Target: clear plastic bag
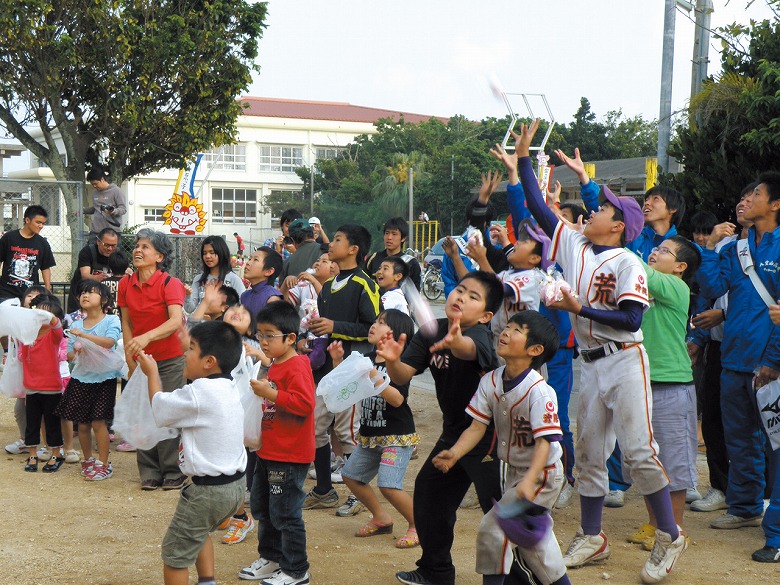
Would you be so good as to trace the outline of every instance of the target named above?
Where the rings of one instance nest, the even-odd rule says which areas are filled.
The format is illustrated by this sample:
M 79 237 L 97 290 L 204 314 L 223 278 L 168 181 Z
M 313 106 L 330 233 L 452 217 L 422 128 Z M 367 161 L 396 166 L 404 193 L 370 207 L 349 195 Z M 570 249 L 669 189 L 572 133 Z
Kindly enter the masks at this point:
M 246 447 L 256 451 L 260 449 L 262 442 L 261 426 L 264 409 L 265 400 L 251 391 L 241 396 L 241 402 L 244 409 L 244 444 Z
M 49 323 L 52 318 L 52 313 L 38 309 L 27 309 L 18 305 L 18 299 L 10 299 L 0 304 L 0 337 L 5 336 L 12 337 L 21 343 L 28 345 L 32 344 L 36 340 L 41 327 Z
M 114 409 L 114 416 L 113 429 L 121 434 L 123 439 L 139 449 L 145 450 L 153 448 L 160 441 L 177 437 L 179 433 L 177 429 L 157 426 L 154 419 L 148 393 L 148 378 L 138 366 L 130 378 L 123 392 Z
M 68 335 L 76 340 L 74 344 L 74 349 L 80 349 L 75 356 L 71 375 L 79 380 L 81 375 L 90 374 L 113 374 L 123 377 L 127 377 L 128 369 L 124 355 L 113 349 L 107 349 L 87 339 Z
M 348 409 L 365 398 L 379 394 L 382 390 L 375 388 L 370 378 L 371 370 L 375 368 L 370 359 L 354 350 L 339 366 L 335 368 L 321 380 L 317 387 L 316 394 L 323 397 L 327 410 L 332 413 L 337 413 Z
M 546 276 L 540 285 L 540 297 L 542 302 L 546 307 L 556 302 L 562 301 L 564 297 L 563 292 L 568 292 L 573 294 L 576 299 L 576 294 L 572 293 L 571 287 L 564 279 L 562 273 L 553 266 L 548 268 Z
M 10 398 L 24 398 L 26 391 L 23 382 L 23 368 L 21 363 L 18 358 L 18 349 L 16 340 L 9 338 L 8 348 L 6 362 L 0 380 L 0 393 Z

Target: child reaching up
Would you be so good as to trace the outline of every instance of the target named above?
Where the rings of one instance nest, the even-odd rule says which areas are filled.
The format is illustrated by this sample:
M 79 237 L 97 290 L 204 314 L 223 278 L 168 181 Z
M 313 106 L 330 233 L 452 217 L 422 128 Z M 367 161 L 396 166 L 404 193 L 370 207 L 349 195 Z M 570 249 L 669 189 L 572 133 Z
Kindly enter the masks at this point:
M 416 432 L 412 413 L 407 401 L 409 384 L 395 386 L 390 385 L 378 395 L 364 399 L 361 404 L 360 430 L 356 438 L 357 446 L 342 471 L 342 476 L 348 488 L 371 513 L 372 517 L 367 524 L 358 530 L 355 535 L 361 537 L 392 533 L 393 523 L 392 518 L 378 500 L 369 483 L 376 475 L 380 492 L 404 518 L 408 524 L 407 532 L 395 542 L 396 548 L 411 548 L 420 544 L 414 522 L 412 497 L 403 489 L 403 479 L 415 445 L 419 443 L 419 437 Z M 386 336 L 390 336 L 399 343 L 402 335 L 407 340 L 411 340 L 414 332 L 414 323 L 409 316 L 396 309 L 389 309 L 382 312 L 369 330 L 368 341 L 374 345 Z M 341 342 L 335 341 L 328 348 L 335 367 L 343 361 L 344 353 Z M 372 351 L 368 355 L 380 373 L 386 373 L 385 361 Z

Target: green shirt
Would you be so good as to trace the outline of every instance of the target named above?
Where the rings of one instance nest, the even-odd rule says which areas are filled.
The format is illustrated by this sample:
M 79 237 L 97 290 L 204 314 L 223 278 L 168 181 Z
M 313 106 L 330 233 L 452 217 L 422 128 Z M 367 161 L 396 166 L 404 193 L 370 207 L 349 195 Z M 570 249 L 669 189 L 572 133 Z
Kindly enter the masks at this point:
M 652 382 L 692 383 L 693 379 L 691 362 L 687 350 L 686 340 L 690 291 L 689 287 L 682 279 L 672 275 L 659 272 L 645 264 L 648 280 L 648 290 L 650 298 L 650 307 L 644 315 L 641 327 L 650 364 L 650 378 Z

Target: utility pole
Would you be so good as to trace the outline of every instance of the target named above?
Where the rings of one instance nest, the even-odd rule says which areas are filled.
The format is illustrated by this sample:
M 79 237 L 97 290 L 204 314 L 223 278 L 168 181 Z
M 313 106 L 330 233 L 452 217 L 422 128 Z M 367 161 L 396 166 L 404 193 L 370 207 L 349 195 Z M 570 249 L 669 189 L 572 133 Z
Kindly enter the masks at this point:
M 450 216 L 450 228 L 449 233 L 451 236 L 454 232 L 453 206 L 454 204 L 454 152 L 451 156 L 451 193 Z
M 695 31 L 692 65 L 691 88 L 691 98 L 701 91 L 702 81 L 708 77 L 708 65 L 709 61 L 708 56 L 710 35 L 711 15 L 713 8 L 711 0 L 698 0 L 695 9 Z
M 414 231 L 414 217 L 413 188 L 413 167 L 410 166 L 408 173 L 408 190 L 409 202 L 408 215 L 409 235 L 407 241 L 407 247 L 415 247 L 408 242 L 415 243 L 413 231 Z
M 660 108 L 658 124 L 658 133 L 657 156 L 658 165 L 662 167 L 664 171 L 668 171 L 669 167 L 668 149 L 671 135 L 671 108 L 674 54 L 674 43 L 677 0 L 665 0 L 664 25 L 661 78 L 660 101 Z

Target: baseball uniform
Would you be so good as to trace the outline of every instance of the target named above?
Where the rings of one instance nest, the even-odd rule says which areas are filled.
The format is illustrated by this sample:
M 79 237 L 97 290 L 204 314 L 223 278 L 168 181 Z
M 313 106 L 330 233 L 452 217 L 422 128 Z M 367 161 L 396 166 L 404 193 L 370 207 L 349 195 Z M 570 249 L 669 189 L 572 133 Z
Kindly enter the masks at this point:
M 512 291 L 512 296 L 505 296 L 500 308 L 495 314 L 491 322 L 491 329 L 494 334 L 494 340 L 498 337 L 511 317 L 517 312 L 528 309 L 539 310 L 540 298 L 539 288 L 545 277 L 544 273 L 538 268 L 531 269 L 513 269 L 502 271 L 497 275 L 502 284 L 508 286 Z

